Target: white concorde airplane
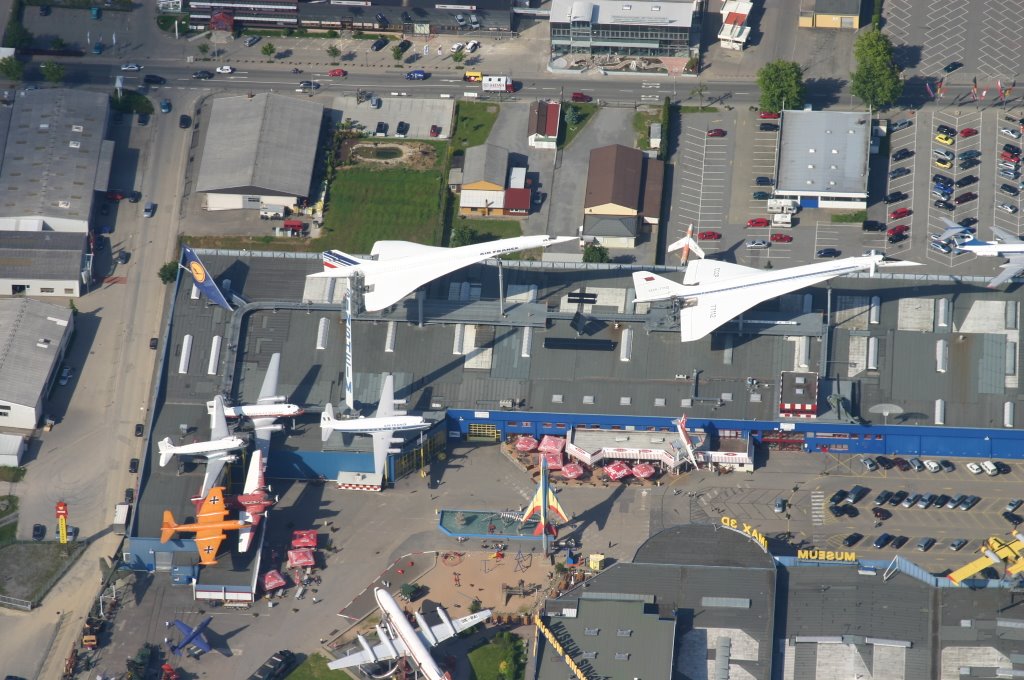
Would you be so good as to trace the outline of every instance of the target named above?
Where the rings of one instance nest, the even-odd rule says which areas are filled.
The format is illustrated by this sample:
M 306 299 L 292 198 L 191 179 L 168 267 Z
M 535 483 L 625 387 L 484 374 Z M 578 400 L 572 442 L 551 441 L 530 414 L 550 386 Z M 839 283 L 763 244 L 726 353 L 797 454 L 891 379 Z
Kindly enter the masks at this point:
M 873 271 L 880 266 L 915 266 L 919 263 L 885 261 L 883 254 L 864 255 L 776 270 L 760 270 L 723 261 L 704 259 L 704 252 L 692 238 L 685 237 L 668 248 L 673 250 L 686 246 L 701 259 L 691 262 L 688 266 L 681 284 L 646 271 L 633 272 L 636 302 L 649 302 L 676 298 L 681 300 L 679 312 L 681 341 L 686 342 L 697 341 L 761 302 L 843 275 L 865 270 Z
M 158 442 L 158 449 L 160 454 L 159 463 L 161 467 L 166 466 L 174 455 L 200 455 L 205 457 L 207 462 L 203 486 L 200 495 L 204 497 L 208 494 L 218 476 L 226 463 L 236 461 L 238 456 L 229 452 L 245 448 L 247 444 L 245 440 L 229 433 L 224 412 L 223 398 L 218 395 L 214 400 L 214 409 L 211 415 L 211 440 L 175 446 L 170 436 Z
M 949 228 L 935 239 L 948 244 L 955 250 L 969 252 L 981 257 L 1004 257 L 1008 261 L 999 267 L 1003 270 L 988 282 L 987 288 L 996 288 L 1024 271 L 1024 241 L 1018 236 L 993 225 L 991 229 L 996 240 L 986 241 L 979 239 L 962 226 L 947 219 L 943 219 Z M 971 237 L 965 240 L 966 235 Z
M 523 236 L 452 248 L 436 247 L 402 241 L 376 241 L 371 252 L 373 259 L 362 259 L 337 250 L 325 251 L 323 256 L 324 271 L 309 276 L 316 278 L 346 278 L 358 273 L 362 274 L 365 287 L 364 304 L 367 311 L 377 311 L 391 306 L 421 286 L 452 272 L 487 259 L 514 252 L 544 247 L 577 239 L 574 237 L 551 237 L 546 236 Z
M 421 630 L 415 631 L 402 610 L 391 595 L 384 589 L 376 588 L 374 595 L 382 614 L 382 624 L 378 624 L 376 628 L 380 642 L 372 648 L 363 635 L 356 636 L 361 649 L 329 663 L 328 668 L 335 670 L 408 656 L 428 680 L 451 680 L 450 674 L 442 672 L 428 649 L 489 618 L 491 614 L 490 610 L 484 610 L 459 619 L 451 620 L 444 608 L 440 607 L 436 610 L 441 622 L 433 627 L 429 626 L 418 611 L 414 615 Z

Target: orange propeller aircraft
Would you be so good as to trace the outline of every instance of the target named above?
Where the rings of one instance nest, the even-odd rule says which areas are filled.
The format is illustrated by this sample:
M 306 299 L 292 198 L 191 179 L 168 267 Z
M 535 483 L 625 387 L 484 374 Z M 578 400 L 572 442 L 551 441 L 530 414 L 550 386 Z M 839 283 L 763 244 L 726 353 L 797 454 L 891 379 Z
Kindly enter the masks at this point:
M 241 529 L 252 525 L 240 520 L 229 520 L 224 518 L 229 514 L 224 501 L 224 487 L 214 487 L 203 502 L 197 514 L 195 523 L 185 524 L 177 524 L 170 510 L 164 510 L 161 528 L 161 543 L 166 543 L 178 532 L 195 532 L 194 538 L 200 558 L 200 565 L 213 565 L 217 563 L 216 558 L 221 541 L 226 538 L 224 531 Z

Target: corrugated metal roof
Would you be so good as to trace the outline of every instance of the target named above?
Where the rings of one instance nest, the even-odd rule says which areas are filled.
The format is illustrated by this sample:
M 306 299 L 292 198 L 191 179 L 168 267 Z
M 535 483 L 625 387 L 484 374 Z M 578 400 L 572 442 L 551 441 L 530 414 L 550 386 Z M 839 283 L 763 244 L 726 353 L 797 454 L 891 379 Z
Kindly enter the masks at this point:
M 871 129 L 869 112 L 817 111 L 802 111 L 786 110 L 783 115 L 783 122 L 779 147 L 779 165 L 776 185 L 777 191 L 806 194 L 837 195 L 867 195 L 868 161 Z
M 469 185 L 479 182 L 487 182 L 505 188 L 508 161 L 508 149 L 490 143 L 466 148 L 463 169 L 463 185 Z
M 504 208 L 506 192 L 502 190 L 493 191 L 489 190 L 464 190 L 460 194 L 459 205 L 464 208 L 480 208 L 497 209 Z
M 0 278 L 29 280 L 42 279 L 74 281 L 76 286 L 81 274 L 87 237 L 85 233 L 48 231 L 0 231 L 0 262 L 4 263 L 0 274 Z
M 323 114 L 323 105 L 315 101 L 268 93 L 251 96 L 228 97 L 215 99 L 212 106 L 197 185 L 197 191 L 230 193 L 243 189 L 259 188 L 263 193 L 302 197 L 309 195 Z
M 26 298 L 0 299 L 0 389 L 0 399 L 16 404 L 33 407 L 39 402 L 47 387 L 47 380 L 53 375 L 65 334 L 71 330 L 72 311 L 66 306 L 59 306 Z

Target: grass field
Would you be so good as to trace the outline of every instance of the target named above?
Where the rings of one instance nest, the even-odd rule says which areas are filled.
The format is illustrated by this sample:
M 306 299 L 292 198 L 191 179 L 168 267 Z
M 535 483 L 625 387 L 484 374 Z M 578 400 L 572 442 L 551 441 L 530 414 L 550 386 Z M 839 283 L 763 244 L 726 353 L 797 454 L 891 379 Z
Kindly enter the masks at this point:
M 398 168 L 378 170 L 366 164 L 338 171 L 331 188 L 329 205 L 324 217 L 325 235 L 315 242 L 317 251 L 336 248 L 353 253 L 369 253 L 375 241 L 390 239 L 405 240 L 434 245 L 440 244 L 442 227 L 442 176 L 439 170 L 418 171 L 405 168 Z
M 567 147 L 598 111 L 598 104 L 578 103 L 564 105 L 562 110 L 563 114 L 564 134 L 561 143 L 558 144 L 559 148 Z M 580 116 L 578 121 L 575 125 L 571 126 L 564 120 L 565 116 L 565 111 L 568 106 L 572 106 L 579 112 Z
M 319 654 L 313 654 L 307 658 L 307 660 L 286 676 L 291 680 L 352 680 L 352 676 L 345 671 L 332 671 L 327 668 L 328 660 L 323 656 Z
M 660 121 L 660 111 L 644 109 L 636 112 L 633 119 L 633 127 L 636 134 L 636 147 L 640 149 L 648 149 L 650 145 L 650 140 L 649 131 L 651 123 L 656 123 Z
M 456 125 L 451 141 L 452 151 L 458 151 L 485 143 L 498 116 L 499 106 L 483 102 L 469 102 L 459 101 L 456 106 Z
M 500 633 L 488 643 L 481 646 L 469 652 L 468 656 L 474 680 L 522 680 L 525 671 L 523 642 L 518 636 L 508 633 Z M 506 661 L 506 667 L 502 668 L 502 661 Z
M 516 220 L 499 220 L 466 218 L 456 217 L 457 223 L 461 225 L 465 225 L 477 232 L 480 241 L 485 241 L 516 237 L 522 235 L 521 223 Z
M 8 495 L 4 496 L 0 496 L 0 518 L 5 517 L 17 511 L 18 507 L 18 498 L 13 495 Z
M 27 469 L 23 467 L 0 466 L 0 481 L 7 482 L 20 482 L 24 477 Z

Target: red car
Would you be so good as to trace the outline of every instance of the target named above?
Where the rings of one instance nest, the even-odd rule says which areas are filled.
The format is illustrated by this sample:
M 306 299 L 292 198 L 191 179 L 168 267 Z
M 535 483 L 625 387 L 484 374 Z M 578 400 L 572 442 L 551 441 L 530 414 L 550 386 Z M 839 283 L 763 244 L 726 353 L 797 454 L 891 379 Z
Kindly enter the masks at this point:
M 573 92 L 571 95 L 571 101 L 573 102 L 584 103 L 591 102 L 593 98 L 590 96 L 582 92 Z
M 908 216 L 912 214 L 912 210 L 906 207 L 902 207 L 893 211 L 888 215 L 889 219 L 900 219 Z
M 441 127 L 437 125 L 432 125 L 429 132 L 430 137 L 439 137 L 441 131 Z
M 779 119 L 781 114 L 767 111 L 762 111 L 758 113 L 758 119 Z
M 1016 154 L 1011 153 L 1007 151 L 1002 151 L 999 156 L 1001 160 L 1016 163 L 1020 163 L 1020 156 Z
M 898 225 L 891 228 L 887 230 L 887 236 L 891 237 L 906 233 L 910 229 L 908 225 Z
M 783 243 L 788 243 L 793 241 L 793 237 L 791 235 L 780 233 L 775 233 L 771 235 L 770 239 L 772 242 Z
M 343 77 L 347 76 L 347 72 L 344 69 L 338 68 L 337 69 L 333 69 L 328 72 L 329 77 Z
M 702 231 L 697 234 L 698 240 L 718 240 L 722 237 L 720 233 L 715 231 Z
M 961 137 L 965 138 L 974 136 L 978 134 L 978 130 L 971 128 L 963 128 L 959 133 Z
M 769 227 L 769 220 L 766 218 L 753 218 L 753 219 L 748 220 L 746 227 Z
M 712 129 L 707 131 L 707 137 L 722 137 L 726 136 L 726 131 L 722 129 Z

